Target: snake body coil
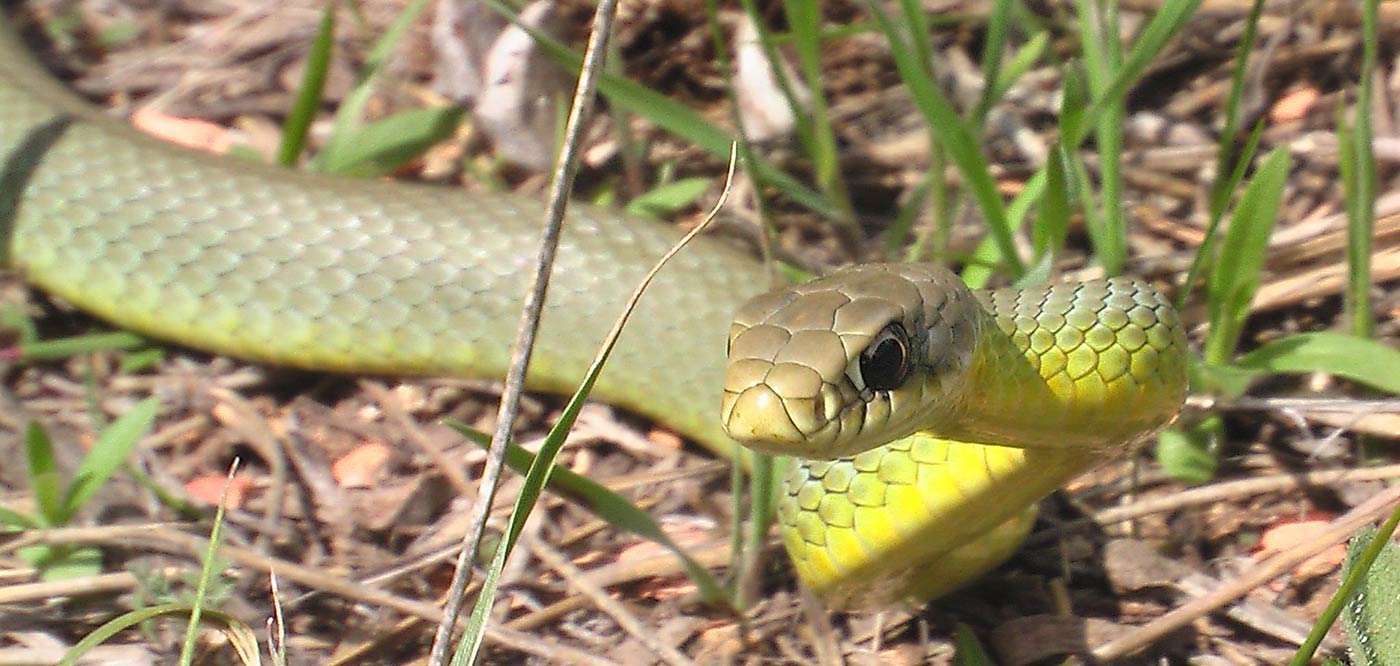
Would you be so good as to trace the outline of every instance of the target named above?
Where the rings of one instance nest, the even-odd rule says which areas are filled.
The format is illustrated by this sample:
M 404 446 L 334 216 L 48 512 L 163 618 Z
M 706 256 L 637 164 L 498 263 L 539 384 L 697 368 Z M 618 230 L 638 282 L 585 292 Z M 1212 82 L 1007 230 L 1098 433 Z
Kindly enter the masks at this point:
M 451 190 L 329 178 L 218 158 L 150 140 L 72 96 L 32 61 L 7 26 L 0 25 L 0 229 L 4 264 L 29 281 L 119 326 L 183 345 L 267 363 L 341 372 L 502 377 L 543 208 L 539 202 L 510 194 L 460 194 Z M 966 365 L 958 397 L 921 415 L 905 411 L 901 399 L 864 410 L 898 427 L 855 429 L 876 440 L 854 443 L 843 437 L 820 438 L 794 448 L 827 457 L 856 454 L 840 462 L 808 462 L 794 468 L 782 514 L 789 548 L 806 580 L 841 601 L 881 600 L 939 593 L 1005 557 L 1026 529 L 1025 508 L 1100 456 L 1103 451 L 1155 428 L 1179 407 L 1184 365 L 1180 329 L 1159 298 L 1136 283 L 1105 282 L 1077 287 L 1106 304 L 1093 321 L 1113 320 L 1108 335 L 1092 322 L 1078 304 L 1059 314 L 1051 313 L 1066 291 L 993 292 L 973 296 L 942 271 L 928 270 L 938 287 L 923 290 L 962 302 L 948 326 L 924 329 L 966 353 L 963 356 L 925 360 Z M 753 259 L 720 243 L 701 238 L 669 264 L 649 290 L 594 392 L 597 397 L 668 423 L 724 455 L 733 445 L 714 417 L 714 401 L 725 384 L 725 324 L 767 273 Z M 530 386 L 545 391 L 571 391 L 633 285 L 678 234 L 651 222 L 575 205 L 568 220 L 530 375 Z M 1110 368 L 1158 387 L 1119 402 L 1111 383 L 1089 384 L 1079 378 L 1087 363 L 1091 373 Z M 1157 318 L 1152 326 L 1132 319 L 1132 311 L 1115 304 L 1125 295 L 1141 301 Z M 1105 339 L 1126 350 L 1129 337 L 1159 354 L 1154 362 L 1136 350 L 1124 355 L 1097 348 Z M 932 575 L 908 576 L 918 557 L 940 557 Z M 1056 363 L 1071 371 L 1069 385 L 1047 370 Z M 806 380 L 770 378 L 783 391 Z M 724 410 L 731 429 L 740 420 L 732 404 Z M 1092 360 L 1062 337 L 1096 350 Z M 772 401 L 754 399 L 739 414 Z M 1067 327 L 1048 325 L 1057 315 Z
M 1076 475 L 1160 428 L 1178 412 L 1185 394 L 1187 350 L 1184 331 L 1173 309 L 1160 294 L 1140 281 L 1121 278 L 1021 290 L 969 291 L 954 274 L 932 265 L 871 264 L 756 297 L 737 312 L 730 336 L 730 362 L 722 414 L 728 432 L 742 443 L 769 453 L 811 456 L 791 469 L 780 513 L 786 545 L 803 580 L 839 606 L 866 606 L 938 596 L 1009 557 L 1033 522 L 1033 503 Z
M 33 62 L 7 26 L 0 25 L 0 176 L 10 197 L 0 209 L 7 263 L 28 281 L 123 328 L 192 347 L 272 364 L 359 373 L 503 377 L 538 241 L 543 205 L 528 197 L 327 177 L 198 153 L 147 137 L 76 98 Z M 597 388 L 600 398 L 674 426 L 725 455 L 734 447 L 714 419 L 714 401 L 723 382 L 723 346 L 727 322 L 740 303 L 768 280 L 753 258 L 705 237 L 664 269 L 640 306 Z M 571 205 L 529 379 L 534 390 L 572 392 L 627 296 L 651 264 L 679 237 L 672 228 L 612 211 Z

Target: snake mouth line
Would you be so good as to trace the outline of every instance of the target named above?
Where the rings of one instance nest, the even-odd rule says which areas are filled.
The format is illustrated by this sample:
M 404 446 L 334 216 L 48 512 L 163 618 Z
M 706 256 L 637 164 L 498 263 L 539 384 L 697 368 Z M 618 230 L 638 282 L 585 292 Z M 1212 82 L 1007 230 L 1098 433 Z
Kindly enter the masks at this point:
M 901 404 L 919 402 L 916 396 L 901 396 L 895 391 L 857 388 L 850 382 L 824 384 L 815 397 L 785 397 L 769 383 L 763 382 L 736 391 L 726 389 L 720 419 L 732 438 L 749 448 L 772 455 L 797 455 L 827 460 L 851 456 L 903 435 L 906 428 L 912 429 L 917 416 L 899 408 Z

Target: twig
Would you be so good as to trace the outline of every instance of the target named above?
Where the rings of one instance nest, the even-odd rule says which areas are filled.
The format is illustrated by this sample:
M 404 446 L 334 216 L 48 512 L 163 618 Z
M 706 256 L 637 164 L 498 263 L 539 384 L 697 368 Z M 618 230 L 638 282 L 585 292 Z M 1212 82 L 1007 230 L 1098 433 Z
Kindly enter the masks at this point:
M 1090 517 L 1069 522 L 1056 528 L 1037 533 L 1026 541 L 1031 545 L 1046 542 L 1063 534 L 1092 525 L 1101 526 L 1138 519 L 1146 516 L 1174 511 L 1193 506 L 1215 504 L 1222 501 L 1248 496 L 1342 483 L 1400 478 L 1400 464 L 1372 468 L 1331 470 L 1292 474 L 1282 474 L 1211 484 L 1096 512 Z
M 0 587 L 0 605 L 35 603 L 47 603 L 61 597 L 84 596 L 102 593 L 123 593 L 138 587 L 142 583 L 132 572 L 124 572 L 104 574 L 74 579 L 9 585 Z M 164 568 L 149 575 L 170 580 L 177 579 L 179 572 L 173 568 Z
M 1290 410 L 1303 413 L 1322 412 L 1368 415 L 1378 413 L 1400 413 L 1400 399 L 1374 399 L 1370 400 L 1341 398 L 1332 399 L 1328 398 L 1243 397 L 1232 399 L 1217 399 L 1211 396 L 1190 396 L 1187 402 L 1189 408 L 1204 410 L 1230 410 L 1273 411 Z
M 319 569 L 264 555 L 254 550 L 223 544 L 218 553 L 233 564 L 268 573 L 275 572 L 279 579 L 318 589 L 346 599 L 397 611 L 433 622 L 440 621 L 444 613 L 435 605 L 395 595 Z M 0 553 L 30 545 L 65 545 L 80 544 L 139 549 L 145 552 L 160 552 L 197 557 L 208 548 L 208 538 L 185 533 L 168 525 L 120 525 L 114 526 L 29 530 L 4 545 Z M 537 636 L 488 625 L 485 636 L 492 642 L 506 648 L 541 657 L 548 663 L 568 663 L 583 666 L 616 666 L 612 662 L 571 647 L 544 640 Z
M 217 387 L 210 387 L 209 395 L 227 407 L 227 411 L 215 409 L 213 413 L 227 426 L 243 437 L 246 442 L 263 457 L 271 472 L 267 501 L 258 542 L 266 546 L 271 536 L 277 534 L 282 522 L 285 495 L 288 484 L 288 463 L 285 444 L 268 426 L 266 421 L 246 398 L 228 389 Z
M 1365 525 L 1374 521 L 1400 501 L 1400 486 L 1388 489 L 1333 521 L 1326 530 L 1313 539 L 1281 552 L 1260 563 L 1218 590 L 1190 602 L 1146 624 L 1129 634 L 1107 642 L 1093 649 L 1090 655 L 1098 662 L 1109 662 L 1132 653 L 1247 594 L 1252 590 L 1293 569 L 1303 561 L 1348 538 Z
M 563 143 L 552 179 L 542 235 L 537 257 L 537 269 L 525 301 L 500 404 L 497 420 L 472 516 L 445 603 L 446 610 L 434 638 L 428 664 L 445 665 L 450 649 L 452 632 L 470 576 L 473 559 L 477 553 L 503 469 L 507 446 L 511 438 L 530 357 L 537 334 L 542 310 L 557 249 L 585 123 L 591 109 L 617 7 L 617 0 L 604 0 L 598 6 L 565 130 Z
M 467 477 L 461 465 L 447 456 L 444 451 L 431 440 L 408 414 L 399 398 L 378 381 L 361 380 L 357 383 L 379 404 L 386 418 L 403 430 L 408 440 L 427 456 L 453 486 L 460 495 L 467 496 L 473 488 L 472 482 Z
M 598 608 L 609 615 L 620 627 L 664 662 L 673 666 L 691 666 L 693 662 L 673 647 L 664 643 L 656 636 L 654 628 L 647 627 L 639 620 L 621 603 L 610 596 L 607 591 L 592 582 L 588 575 L 570 562 L 560 552 L 541 540 L 534 543 L 532 549 L 535 554 L 547 566 L 553 569 L 563 577 L 570 589 L 586 597 Z

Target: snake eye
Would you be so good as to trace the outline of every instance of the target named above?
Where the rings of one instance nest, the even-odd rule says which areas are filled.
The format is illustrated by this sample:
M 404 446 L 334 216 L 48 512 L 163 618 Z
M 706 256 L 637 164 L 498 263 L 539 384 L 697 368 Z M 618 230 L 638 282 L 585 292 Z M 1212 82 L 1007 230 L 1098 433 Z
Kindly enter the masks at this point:
M 908 338 L 903 326 L 898 323 L 892 323 L 883 328 L 860 354 L 859 361 L 860 373 L 866 387 L 875 390 L 892 390 L 901 386 L 911 370 L 912 365 Z

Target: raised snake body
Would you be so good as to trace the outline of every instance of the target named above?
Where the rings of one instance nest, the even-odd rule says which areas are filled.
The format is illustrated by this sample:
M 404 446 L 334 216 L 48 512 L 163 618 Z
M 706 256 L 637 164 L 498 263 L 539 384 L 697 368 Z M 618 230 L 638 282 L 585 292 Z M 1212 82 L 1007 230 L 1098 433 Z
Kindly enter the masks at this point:
M 345 372 L 502 377 L 537 239 L 542 204 L 525 197 L 323 177 L 197 153 L 146 137 L 79 100 L 36 65 L 7 26 L 0 25 L 0 209 L 5 263 L 26 280 L 118 326 L 191 347 L 266 363 Z M 1065 445 L 1028 450 L 957 443 L 924 434 L 836 463 L 812 462 L 794 468 L 782 514 L 789 548 L 806 580 L 840 603 L 923 597 L 946 590 L 1006 557 L 1024 533 L 1026 507 L 1114 447 L 1160 425 L 1178 408 L 1184 385 L 1184 344 L 1174 313 L 1137 282 L 1103 283 L 1116 296 L 1123 284 L 1152 304 L 1157 353 L 1148 383 L 1156 387 L 1125 402 L 1050 401 L 1021 412 L 1016 403 L 1053 385 L 1024 367 L 1054 347 L 1078 373 L 1086 359 L 1027 328 L 1043 327 L 1045 301 L 1067 292 L 1039 290 L 1040 307 L 1009 292 L 982 293 L 963 320 L 979 329 L 968 345 L 974 366 L 954 427 L 933 427 L 933 435 L 1009 445 Z M 759 262 L 721 243 L 701 238 L 666 267 L 647 293 L 596 389 L 594 396 L 669 424 L 725 456 L 733 450 L 715 412 L 725 382 L 724 343 L 732 314 L 768 280 Z M 572 206 L 529 379 L 532 388 L 555 392 L 572 390 L 626 296 L 646 268 L 678 237 L 672 229 L 612 211 Z M 1060 407 L 1100 415 L 1096 422 L 1057 414 Z M 916 417 L 890 439 L 928 428 Z M 1060 317 L 1079 322 L 1084 311 L 1074 308 Z M 941 269 L 913 269 L 946 280 Z M 856 453 L 822 448 L 808 454 Z

